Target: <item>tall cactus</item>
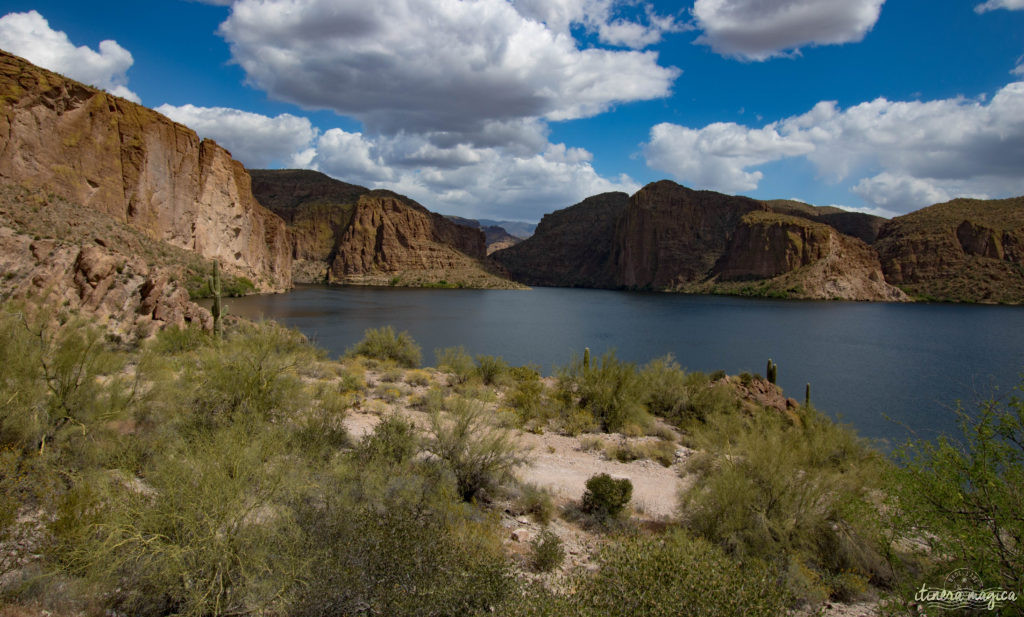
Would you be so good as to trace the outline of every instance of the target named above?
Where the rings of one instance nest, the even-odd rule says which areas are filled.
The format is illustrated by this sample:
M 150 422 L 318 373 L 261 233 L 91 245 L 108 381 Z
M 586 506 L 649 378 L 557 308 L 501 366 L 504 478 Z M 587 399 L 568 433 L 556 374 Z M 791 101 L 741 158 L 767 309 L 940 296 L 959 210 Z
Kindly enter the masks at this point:
M 588 347 L 584 349 L 583 364 L 584 370 L 589 370 L 590 364 L 590 351 Z
M 766 371 L 766 376 L 768 381 L 772 384 L 776 384 L 777 376 L 777 365 L 771 360 L 773 359 L 768 359 Z
M 811 401 L 810 395 L 811 393 L 811 384 L 807 382 L 805 390 L 805 407 L 810 407 Z
M 221 338 L 222 330 L 221 318 L 223 313 L 221 299 L 221 281 L 218 261 L 214 259 L 213 266 L 213 272 L 210 281 L 210 288 L 214 299 L 211 311 L 213 318 L 213 330 L 215 338 Z

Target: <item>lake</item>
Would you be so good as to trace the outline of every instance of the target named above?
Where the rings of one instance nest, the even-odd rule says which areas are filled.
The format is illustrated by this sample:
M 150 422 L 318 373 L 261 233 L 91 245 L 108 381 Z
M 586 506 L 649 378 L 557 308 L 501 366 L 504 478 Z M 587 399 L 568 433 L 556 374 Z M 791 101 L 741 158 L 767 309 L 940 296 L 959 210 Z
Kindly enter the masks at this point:
M 813 404 L 828 414 L 852 425 L 864 436 L 878 440 L 883 450 L 912 434 L 924 438 L 957 431 L 954 410 L 958 400 L 969 408 L 982 398 L 1010 396 L 1024 369 L 1024 307 L 793 301 L 579 289 L 477 290 L 301 286 L 290 293 L 227 299 L 229 312 L 251 318 L 267 317 L 297 328 L 336 357 L 362 338 L 365 329 L 389 325 L 408 332 L 424 350 L 424 364 L 433 365 L 435 349 L 461 345 L 472 354 L 500 355 L 512 365 L 535 364 L 547 375 L 588 346 L 595 355 L 613 347 L 620 358 L 640 364 L 670 353 L 688 370 L 764 373 L 768 357 L 778 364 L 778 382 L 789 396 L 802 402 L 805 383 L 811 382 Z

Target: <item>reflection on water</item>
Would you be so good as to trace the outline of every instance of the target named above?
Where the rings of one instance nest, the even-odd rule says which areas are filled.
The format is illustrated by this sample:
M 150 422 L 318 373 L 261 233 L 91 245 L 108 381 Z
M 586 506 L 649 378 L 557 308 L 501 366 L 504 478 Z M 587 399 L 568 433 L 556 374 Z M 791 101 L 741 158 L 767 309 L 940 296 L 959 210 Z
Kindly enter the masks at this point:
M 387 325 L 409 332 L 423 348 L 425 363 L 432 364 L 435 349 L 461 345 L 473 354 L 501 355 L 512 364 L 536 364 L 547 374 L 587 347 L 597 354 L 614 347 L 621 358 L 639 363 L 670 353 L 688 370 L 764 373 L 768 357 L 778 364 L 778 381 L 789 396 L 802 400 L 805 383 L 810 382 L 815 406 L 856 426 L 865 437 L 903 440 L 909 428 L 924 438 L 955 430 L 953 408 L 958 398 L 968 404 L 990 394 L 997 385 L 1004 396 L 1017 384 L 1024 365 L 1024 309 L 1019 307 L 835 302 L 803 302 L 595 290 L 540 288 L 529 290 L 465 290 L 303 286 L 288 294 L 227 299 L 228 311 L 251 318 L 265 316 L 298 328 L 336 356 L 358 341 L 366 329 Z

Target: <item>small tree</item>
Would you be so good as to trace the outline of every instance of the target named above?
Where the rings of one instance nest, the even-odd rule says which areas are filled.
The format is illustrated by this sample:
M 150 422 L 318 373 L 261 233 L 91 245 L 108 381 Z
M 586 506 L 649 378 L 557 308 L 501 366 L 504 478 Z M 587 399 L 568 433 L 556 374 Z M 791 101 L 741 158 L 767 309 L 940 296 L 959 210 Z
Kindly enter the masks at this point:
M 603 473 L 591 477 L 586 483 L 586 490 L 582 499 L 582 507 L 584 511 L 602 518 L 609 518 L 619 516 L 631 499 L 633 487 L 631 482 L 628 478 L 618 479 L 613 478 L 607 474 Z

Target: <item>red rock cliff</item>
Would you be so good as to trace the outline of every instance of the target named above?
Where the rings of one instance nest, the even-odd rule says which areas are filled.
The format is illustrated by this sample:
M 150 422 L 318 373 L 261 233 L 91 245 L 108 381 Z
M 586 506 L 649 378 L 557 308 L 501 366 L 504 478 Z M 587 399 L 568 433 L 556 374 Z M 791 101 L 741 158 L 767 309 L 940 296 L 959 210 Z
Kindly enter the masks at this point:
M 83 206 L 104 213 L 157 239 L 220 260 L 226 271 L 252 279 L 260 290 L 283 290 L 291 286 L 291 256 L 284 221 L 255 202 L 246 170 L 225 150 L 210 140 L 200 140 L 195 132 L 151 110 L 39 68 L 17 57 L 0 51 L 0 180 L 43 188 Z

